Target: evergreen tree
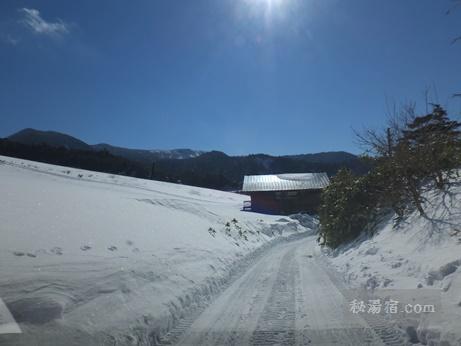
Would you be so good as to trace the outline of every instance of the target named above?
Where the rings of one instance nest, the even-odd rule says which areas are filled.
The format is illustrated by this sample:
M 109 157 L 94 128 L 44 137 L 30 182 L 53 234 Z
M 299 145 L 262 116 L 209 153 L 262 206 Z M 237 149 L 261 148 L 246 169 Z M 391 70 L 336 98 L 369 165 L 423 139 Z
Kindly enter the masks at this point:
M 460 131 L 461 123 L 449 119 L 445 110 L 438 105 L 435 105 L 432 113 L 414 119 L 403 132 L 402 144 L 408 148 L 409 154 L 413 157 L 416 164 L 422 175 L 432 178 L 438 188 L 442 189 L 447 186 L 455 170 L 460 165 L 460 152 L 461 148 Z

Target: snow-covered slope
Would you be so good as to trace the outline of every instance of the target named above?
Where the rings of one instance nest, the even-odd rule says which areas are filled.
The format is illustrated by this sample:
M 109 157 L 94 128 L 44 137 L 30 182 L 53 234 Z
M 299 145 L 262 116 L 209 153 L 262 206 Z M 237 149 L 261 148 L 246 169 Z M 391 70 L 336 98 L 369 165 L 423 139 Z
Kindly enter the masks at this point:
M 194 158 L 199 156 L 205 153 L 205 151 L 196 150 L 188 149 L 172 149 L 170 150 L 150 150 L 151 153 L 156 154 L 159 158 L 164 159 L 183 159 Z
M 50 344 L 50 339 L 55 344 L 132 344 L 154 342 L 156 337 L 170 328 L 177 319 L 205 298 L 212 296 L 223 286 L 238 266 L 243 266 L 259 251 L 276 241 L 308 230 L 297 221 L 239 211 L 247 196 L 193 187 L 98 173 L 0 156 L 0 194 L 2 198 L 0 212 L 0 297 L 8 306 L 24 333 L 19 335 L 0 335 L 0 340 L 22 344 Z
M 435 302 L 437 313 L 427 313 L 412 317 L 419 342 L 430 345 L 461 345 L 461 268 L 461 197 L 461 183 L 457 183 L 447 194 L 434 191 L 426 195 L 427 200 L 425 207 L 429 218 L 423 218 L 416 212 L 410 215 L 406 220 L 396 227 L 391 217 L 383 221 L 374 237 L 360 240 L 339 251 L 331 260 L 338 270 L 344 273 L 346 280 L 354 286 L 364 286 L 370 289 L 385 291 L 396 299 L 403 296 L 413 299 L 415 303 L 424 304 L 428 301 Z

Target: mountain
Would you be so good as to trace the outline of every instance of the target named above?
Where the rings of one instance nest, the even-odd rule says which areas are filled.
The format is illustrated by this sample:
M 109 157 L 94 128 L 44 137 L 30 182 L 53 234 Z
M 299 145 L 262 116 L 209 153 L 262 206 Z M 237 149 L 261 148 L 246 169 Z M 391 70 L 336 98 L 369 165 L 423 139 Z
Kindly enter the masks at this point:
M 104 143 L 100 144 L 92 145 L 93 149 L 98 150 L 106 150 L 112 154 L 115 155 L 124 157 L 128 159 L 140 162 L 149 162 L 151 163 L 156 160 L 163 159 L 179 159 L 194 158 L 204 153 L 204 151 L 198 151 L 190 149 L 155 150 L 132 149 L 114 146 L 107 144 Z
M 114 171 L 120 164 L 115 158 L 127 160 L 124 165 L 130 169 L 118 169 L 121 173 L 128 172 L 136 172 L 137 176 L 150 177 L 159 180 L 224 190 L 240 190 L 244 175 L 314 172 L 325 172 L 331 177 L 341 168 L 347 168 L 358 174 L 366 173 L 369 167 L 356 156 L 343 151 L 308 154 L 277 156 L 272 156 L 265 154 L 260 154 L 241 156 L 230 156 L 222 152 L 216 151 L 205 152 L 188 149 L 157 150 L 132 149 L 103 144 L 90 145 L 74 137 L 56 132 L 26 129 L 8 137 L 8 142 L 13 143 L 17 142 L 30 147 L 26 148 L 11 147 L 8 143 L 3 143 L 3 153 L 8 156 L 14 156 L 14 152 L 20 152 L 23 158 L 40 161 L 46 159 L 48 163 L 63 164 L 78 168 L 87 160 L 92 162 L 97 161 L 101 154 L 111 155 L 102 169 Z M 56 152 L 57 147 L 62 151 Z M 86 151 L 77 153 L 73 151 Z M 68 154 L 61 150 L 67 150 Z
M 341 151 L 337 151 L 333 152 L 324 152 L 312 154 L 289 155 L 285 157 L 302 160 L 305 161 L 321 163 L 335 163 L 353 161 L 357 159 L 357 156 L 347 152 Z
M 105 150 L 114 155 L 123 157 L 130 160 L 144 163 L 148 162 L 152 163 L 154 160 L 165 159 L 178 159 L 193 158 L 205 153 L 202 151 L 197 151 L 189 149 L 155 150 L 132 149 L 114 146 L 102 143 L 103 144 L 90 145 L 76 138 L 69 135 L 53 131 L 44 131 L 28 128 L 7 137 L 8 140 L 28 145 L 35 145 L 46 144 L 52 147 L 64 147 L 68 149 L 79 150 L 94 150 L 98 151 Z
M 158 180 L 162 177 L 168 177 L 168 181 L 180 181 L 186 184 L 198 186 L 232 190 L 241 188 L 244 175 L 271 174 L 313 172 L 325 172 L 332 177 L 341 168 L 348 168 L 357 174 L 367 173 L 369 167 L 361 161 L 359 157 L 345 152 L 330 152 L 306 155 L 284 156 L 273 156 L 262 154 L 243 156 L 229 156 L 222 152 L 216 151 L 211 151 L 194 158 L 179 160 L 157 160 L 155 166 L 155 176 Z
M 147 165 L 118 156 L 113 155 L 106 151 L 98 151 L 91 149 L 71 149 L 70 145 L 66 147 L 49 145 L 43 142 L 39 144 L 25 144 L 7 139 L 0 139 L 0 155 L 47 163 L 56 165 L 83 169 L 100 172 L 130 176 L 141 178 L 149 178 L 151 173 L 150 169 Z M 36 143 L 32 139 L 31 143 Z M 81 147 L 80 145 L 75 147 Z
M 199 156 L 205 153 L 205 151 L 202 151 L 189 149 L 179 148 L 181 149 L 163 150 L 151 150 L 151 152 L 159 157 L 159 158 L 164 159 L 179 159 L 194 158 Z
M 68 149 L 83 150 L 91 150 L 91 146 L 84 142 L 76 138 L 69 135 L 53 131 L 41 131 L 29 128 L 26 128 L 6 138 L 9 139 L 8 140 L 28 145 L 35 145 L 46 144 L 53 147 L 64 147 Z

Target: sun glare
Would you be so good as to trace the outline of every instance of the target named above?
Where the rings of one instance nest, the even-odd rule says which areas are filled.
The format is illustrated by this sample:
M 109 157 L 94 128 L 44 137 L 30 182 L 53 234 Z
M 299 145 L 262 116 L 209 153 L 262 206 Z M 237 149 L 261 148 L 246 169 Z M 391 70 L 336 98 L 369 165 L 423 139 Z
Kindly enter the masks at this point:
M 280 5 L 284 0 L 250 0 L 257 3 L 264 3 L 268 6 L 276 5 Z
M 250 11 L 254 16 L 263 16 L 268 23 L 272 23 L 272 17 L 275 15 L 281 14 L 284 10 L 289 0 L 244 0 Z
M 288 1 L 286 0 L 246 0 L 247 2 L 248 3 L 260 8 L 266 11 L 271 11 L 276 8 L 282 6 L 284 2 Z

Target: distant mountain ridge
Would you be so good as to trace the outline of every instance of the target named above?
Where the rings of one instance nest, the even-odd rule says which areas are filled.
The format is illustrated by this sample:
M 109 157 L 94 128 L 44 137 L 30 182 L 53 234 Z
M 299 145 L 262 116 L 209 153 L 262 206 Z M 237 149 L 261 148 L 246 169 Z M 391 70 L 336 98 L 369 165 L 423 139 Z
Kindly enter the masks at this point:
M 257 154 L 242 156 L 231 156 L 219 151 L 197 151 L 189 149 L 157 150 L 132 149 L 103 144 L 90 145 L 74 137 L 54 131 L 40 131 L 32 129 L 25 129 L 6 138 L 11 143 L 16 143 L 31 147 L 20 149 L 29 153 L 26 158 L 39 161 L 45 154 L 46 148 L 65 148 L 71 151 L 85 151 L 85 154 L 79 153 L 87 157 L 94 157 L 105 152 L 114 156 L 114 160 L 118 157 L 133 163 L 127 164 L 136 168 L 137 176 L 172 182 L 179 182 L 190 185 L 226 190 L 240 190 L 244 175 L 316 172 L 325 172 L 331 177 L 341 168 L 347 168 L 358 174 L 366 173 L 369 167 L 355 155 L 342 151 L 280 156 L 273 156 L 265 154 Z M 78 162 L 71 162 L 73 167 L 80 167 Z M 19 149 L 9 149 L 9 153 Z M 3 145 L 8 147 L 7 142 Z M 70 165 L 67 159 L 66 164 Z
M 133 149 L 121 147 L 114 146 L 107 144 L 104 143 L 100 144 L 92 145 L 93 150 L 108 150 L 111 154 L 124 157 L 134 161 L 143 162 L 149 161 L 150 162 L 161 159 L 180 159 L 195 158 L 206 152 L 197 150 L 187 149 L 156 150 L 137 149 Z
M 91 150 L 91 146 L 84 142 L 72 136 L 58 132 L 52 131 L 44 131 L 36 130 L 31 128 L 27 128 L 18 132 L 7 137 L 7 139 L 12 141 L 30 145 L 39 145 L 44 143 L 50 146 L 57 147 L 64 147 L 68 149 L 83 150 Z
M 119 147 L 104 143 L 92 145 L 86 143 L 72 136 L 58 132 L 52 131 L 43 131 L 30 128 L 27 128 L 7 137 L 6 139 L 28 145 L 33 145 L 46 144 L 53 147 L 64 147 L 68 149 L 83 150 L 105 150 L 114 155 L 123 157 L 132 160 L 140 162 L 151 161 L 161 159 L 177 159 L 194 158 L 204 153 L 204 151 L 198 151 L 189 149 L 156 150 L 134 149 Z
M 7 137 L 8 140 L 30 145 L 38 145 L 43 143 L 55 147 L 64 147 L 68 149 L 85 150 L 106 150 L 112 154 L 133 160 L 138 161 L 170 159 L 186 159 L 195 158 L 209 152 L 213 156 L 242 157 L 246 156 L 228 156 L 227 154 L 217 151 L 210 152 L 182 148 L 167 150 L 154 149 L 150 150 L 146 149 L 134 149 L 115 146 L 104 143 L 90 145 L 81 140 L 70 135 L 54 131 L 43 131 L 30 128 L 26 128 Z M 329 163 L 346 162 L 358 158 L 349 152 L 340 151 L 308 154 L 289 155 L 277 156 L 280 158 L 289 158 L 304 161 L 323 163 Z M 253 154 L 248 156 L 254 157 L 257 161 L 264 165 L 268 166 L 276 156 L 273 156 L 265 154 Z
M 358 174 L 364 174 L 370 168 L 356 156 L 346 152 L 330 152 L 304 155 L 272 156 L 264 154 L 241 156 L 230 156 L 218 151 L 210 151 L 195 158 L 179 160 L 160 160 L 156 162 L 156 168 L 158 173 L 169 175 L 170 181 L 180 181 L 187 184 L 201 186 L 210 183 L 208 187 L 223 186 L 227 189 L 240 189 L 245 175 L 293 173 L 318 172 L 324 172 L 331 176 L 335 175 L 340 168 L 347 168 Z

